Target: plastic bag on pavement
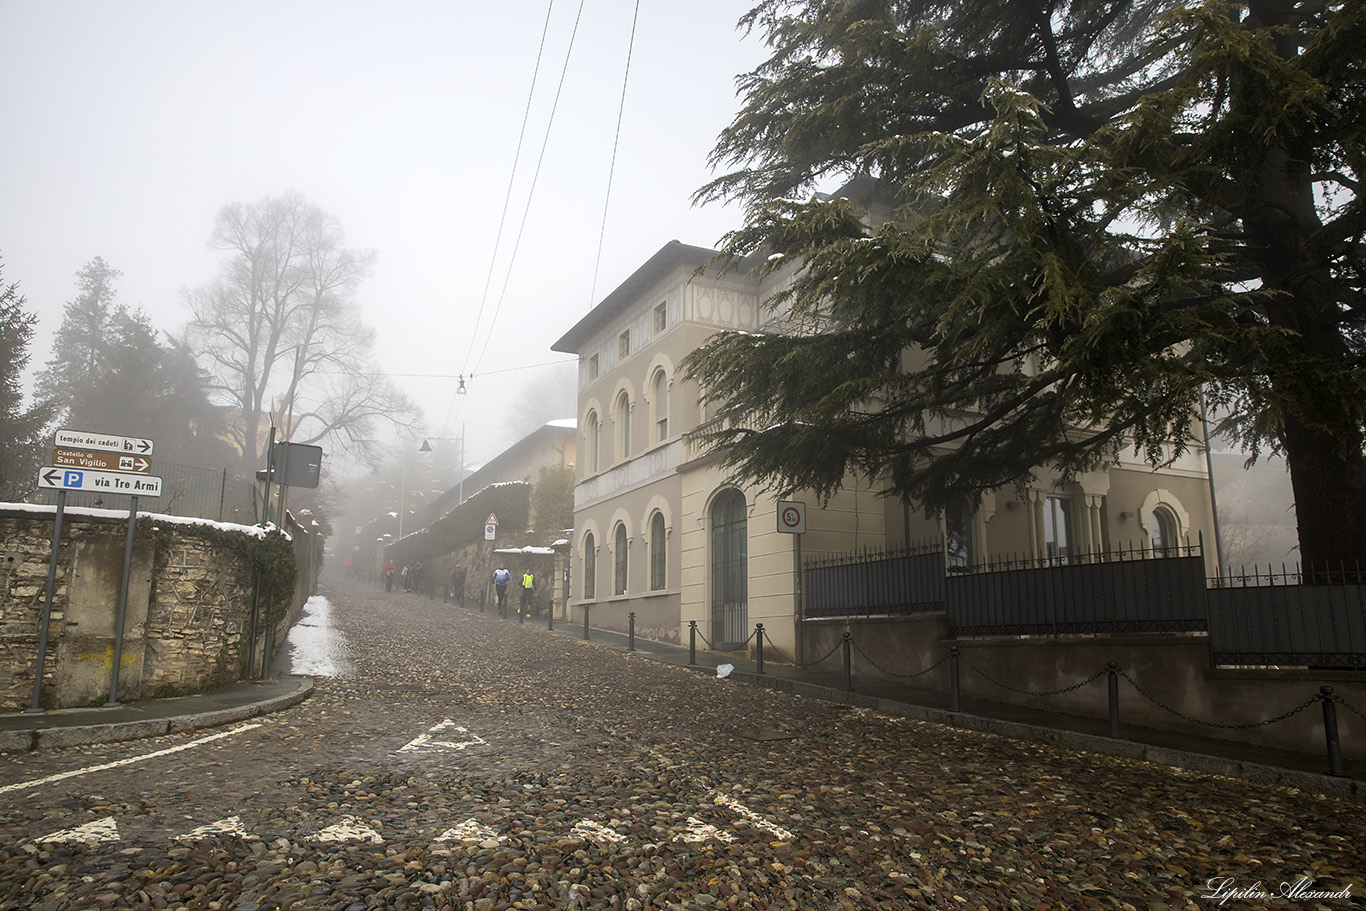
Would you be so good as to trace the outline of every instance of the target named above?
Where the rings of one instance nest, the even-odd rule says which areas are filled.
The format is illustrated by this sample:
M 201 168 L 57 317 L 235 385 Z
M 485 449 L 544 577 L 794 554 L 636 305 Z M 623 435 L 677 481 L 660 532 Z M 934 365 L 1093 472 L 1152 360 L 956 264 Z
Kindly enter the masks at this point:
M 717 666 L 716 672 L 717 671 L 716 675 L 718 679 L 725 678 L 734 670 L 734 666 L 730 664 L 721 664 Z

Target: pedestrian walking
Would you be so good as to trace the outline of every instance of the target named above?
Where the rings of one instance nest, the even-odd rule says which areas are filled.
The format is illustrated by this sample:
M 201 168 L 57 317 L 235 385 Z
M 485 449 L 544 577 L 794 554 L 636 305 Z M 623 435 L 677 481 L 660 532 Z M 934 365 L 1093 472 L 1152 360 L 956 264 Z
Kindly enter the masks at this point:
M 419 561 L 414 565 L 413 572 L 413 590 L 420 595 L 422 592 L 422 586 L 424 571 L 422 563 Z
M 383 573 L 384 577 L 385 591 L 390 592 L 392 591 L 394 580 L 397 570 L 396 565 L 392 559 L 385 564 Z
M 521 596 L 519 609 L 524 617 L 531 617 L 531 609 L 534 605 L 535 591 L 535 579 L 530 567 L 524 569 L 521 579 Z
M 507 589 L 512 575 L 501 562 L 493 574 L 493 578 L 498 608 L 500 616 L 506 617 L 507 599 Z
M 452 595 L 456 603 L 463 604 L 466 579 L 466 572 L 462 565 L 457 564 L 452 573 L 451 579 Z

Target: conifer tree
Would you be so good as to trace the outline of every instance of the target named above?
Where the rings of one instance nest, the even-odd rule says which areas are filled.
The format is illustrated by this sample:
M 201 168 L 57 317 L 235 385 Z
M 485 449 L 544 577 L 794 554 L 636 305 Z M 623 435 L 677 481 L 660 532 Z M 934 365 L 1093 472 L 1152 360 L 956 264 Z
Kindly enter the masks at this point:
M 1359 196 L 1366 128 L 1366 4 L 1356 2 L 1119 0 L 764 0 L 741 23 L 764 32 L 773 55 L 740 81 L 744 107 L 718 140 L 712 162 L 731 169 L 698 192 L 699 200 L 737 199 L 748 207 L 747 224 L 724 241 L 732 258 L 759 254 L 764 270 L 788 269 L 794 280 L 771 302 L 797 334 L 720 334 L 686 363 L 723 421 L 713 438 L 742 476 L 779 490 L 832 491 L 850 470 L 889 480 L 893 493 L 935 508 L 962 494 L 1028 481 L 1041 465 L 1073 474 L 1135 449 L 1156 465 L 1170 463 L 1198 439 L 1201 409 L 1213 406 L 1229 416 L 1225 426 L 1253 450 L 1283 452 L 1292 473 L 1302 560 L 1312 568 L 1349 566 L 1366 554 L 1366 331 L 1362 243 L 1366 219 Z M 840 199 L 815 193 L 863 174 Z
M 45 403 L 36 403 L 25 409 L 22 373 L 30 358 L 29 348 L 37 319 L 36 315 L 25 310 L 26 300 L 19 292 L 17 282 L 5 285 L 0 281 L 0 501 L 9 502 L 19 501 L 37 486 L 37 472 L 42 463 L 42 452 L 53 408 Z

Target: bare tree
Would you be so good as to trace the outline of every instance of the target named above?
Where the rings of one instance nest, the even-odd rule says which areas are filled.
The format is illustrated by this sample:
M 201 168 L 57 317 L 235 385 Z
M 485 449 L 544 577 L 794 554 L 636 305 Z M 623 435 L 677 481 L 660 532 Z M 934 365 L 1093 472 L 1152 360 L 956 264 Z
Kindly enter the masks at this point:
M 375 333 L 361 322 L 352 296 L 371 270 L 374 253 L 346 248 L 340 222 L 294 192 L 252 204 L 231 204 L 220 210 L 209 245 L 226 254 L 219 277 L 210 284 L 186 293 L 193 316 L 186 333 L 215 376 L 215 390 L 241 411 L 237 437 L 249 465 L 264 451 L 268 415 L 274 407 L 280 438 L 305 443 L 326 443 L 336 452 L 364 456 L 373 442 L 376 424 L 386 422 L 405 427 L 415 419 L 415 407 L 369 365 Z
M 511 444 L 523 439 L 550 421 L 575 418 L 577 408 L 577 365 L 573 362 L 566 362 L 540 370 L 521 385 L 514 404 L 509 410 L 504 429 L 507 444 Z

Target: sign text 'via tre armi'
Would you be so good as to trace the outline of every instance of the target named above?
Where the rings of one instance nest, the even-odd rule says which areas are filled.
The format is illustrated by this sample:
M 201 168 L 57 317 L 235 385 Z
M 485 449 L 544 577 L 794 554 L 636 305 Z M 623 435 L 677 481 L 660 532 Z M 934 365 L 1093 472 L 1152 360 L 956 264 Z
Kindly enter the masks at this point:
M 39 487 L 52 489 L 89 491 L 151 497 L 160 497 L 162 478 L 148 474 L 152 463 L 145 457 L 152 452 L 154 444 L 151 440 L 80 431 L 60 430 L 55 435 L 54 465 L 43 467 L 39 473 Z

